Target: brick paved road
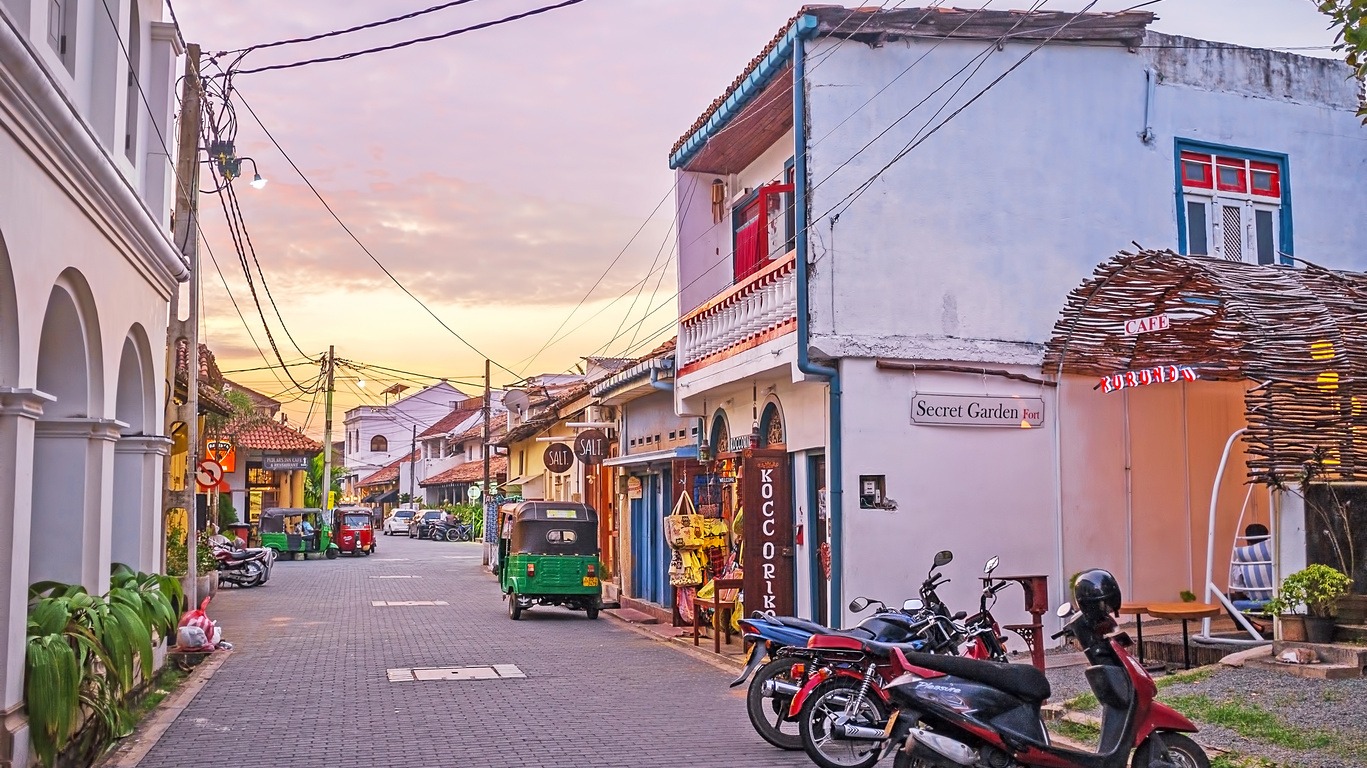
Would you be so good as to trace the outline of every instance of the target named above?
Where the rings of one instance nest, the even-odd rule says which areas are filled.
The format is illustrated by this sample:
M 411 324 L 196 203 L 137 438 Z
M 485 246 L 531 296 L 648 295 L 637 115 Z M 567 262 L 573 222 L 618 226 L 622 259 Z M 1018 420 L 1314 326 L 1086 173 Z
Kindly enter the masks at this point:
M 610 767 L 617 766 L 811 766 L 804 754 L 777 751 L 754 734 L 745 715 L 743 693 L 727 689 L 728 674 L 604 618 L 594 622 L 561 608 L 537 608 L 510 622 L 495 581 L 480 566 L 480 546 L 382 537 L 377 554 L 369 558 L 277 563 L 270 584 L 251 590 L 221 590 L 210 610 L 237 649 L 141 764 L 146 768 L 185 768 L 189 766 L 358 766 L 366 768 L 431 766 Z M 512 663 L 527 673 L 526 680 L 388 682 L 386 669 Z M 371 600 L 446 600 L 449 606 L 371 607 Z M 387 575 L 417 575 L 417 579 L 379 579 Z

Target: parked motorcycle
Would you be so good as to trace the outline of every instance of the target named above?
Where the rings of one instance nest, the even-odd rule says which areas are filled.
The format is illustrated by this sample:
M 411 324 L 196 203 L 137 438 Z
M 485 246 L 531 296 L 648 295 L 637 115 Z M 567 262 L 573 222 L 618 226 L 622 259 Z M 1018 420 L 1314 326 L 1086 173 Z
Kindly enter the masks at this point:
M 810 638 L 816 635 L 841 634 L 888 643 L 912 643 L 933 651 L 928 640 L 922 635 L 928 628 L 925 600 L 910 600 L 904 603 L 901 610 L 892 609 L 881 601 L 858 596 L 849 605 L 850 612 L 859 613 L 875 605 L 875 613 L 848 630 L 835 630 L 814 622 L 794 617 L 771 616 L 758 612 L 740 622 L 743 638 L 752 643 L 749 660 L 742 674 L 729 685 L 734 688 L 751 679 L 747 694 L 747 713 L 754 729 L 770 744 L 785 750 L 802 749 L 802 743 L 796 722 L 787 716 L 792 696 L 799 691 L 806 666 L 803 654 L 792 650 L 804 648 Z M 953 553 L 946 550 L 936 554 L 931 571 L 952 562 Z
M 997 593 L 1011 582 L 990 580 L 1000 560 L 993 556 L 983 568 L 988 580 L 981 594 L 979 612 L 970 618 L 963 611 L 952 615 L 936 593 L 937 587 L 950 581 L 932 568 L 920 590 L 926 606 L 919 647 L 838 636 L 812 637 L 807 648 L 819 669 L 807 676 L 801 689 L 792 697 L 788 716 L 796 720 L 805 751 L 822 768 L 867 768 L 879 760 L 882 741 L 855 737 L 881 734 L 892 709 L 885 683 L 901 674 L 894 651 L 939 653 L 953 655 L 962 651 L 971 658 L 1004 662 L 1008 659 L 999 626 L 990 611 Z
M 214 556 L 217 561 L 219 586 L 255 587 L 265 583 L 269 578 L 274 559 L 274 552 L 269 548 L 260 548 L 244 549 L 228 545 L 225 538 L 224 543 L 212 542 Z
M 962 766 L 1004 768 L 1210 768 L 1202 748 L 1184 734 L 1197 732 L 1195 725 L 1179 713 L 1154 700 L 1158 687 L 1129 651 L 1132 642 L 1126 633 L 1117 633 L 1113 617 L 1121 603 L 1121 591 L 1111 574 L 1099 569 L 1083 573 L 1076 579 L 1073 598 L 1079 609 L 1064 605 L 1057 614 L 1068 622 L 1054 638 L 1067 636 L 1081 646 L 1091 664 L 1085 675 L 1103 710 L 1101 739 L 1097 752 L 1071 749 L 1051 744 L 1039 708 L 1052 692 L 1045 674 L 1032 666 L 912 652 L 893 646 L 888 667 L 900 672 L 884 686 L 893 713 L 885 720 L 848 720 L 838 734 L 841 739 L 882 745 L 875 758 L 897 750 L 894 768 L 955 768 Z

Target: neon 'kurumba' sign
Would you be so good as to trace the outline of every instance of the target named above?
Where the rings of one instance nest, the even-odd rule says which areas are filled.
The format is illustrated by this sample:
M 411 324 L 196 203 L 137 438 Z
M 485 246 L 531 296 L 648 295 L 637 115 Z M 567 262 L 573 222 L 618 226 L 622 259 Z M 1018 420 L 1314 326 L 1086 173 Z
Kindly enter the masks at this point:
M 1159 366 L 1138 371 L 1131 371 L 1110 375 L 1102 378 L 1096 387 L 1107 393 L 1119 391 L 1125 389 L 1159 383 L 1186 381 L 1196 381 L 1200 378 L 1193 367 L 1171 365 L 1169 366 Z

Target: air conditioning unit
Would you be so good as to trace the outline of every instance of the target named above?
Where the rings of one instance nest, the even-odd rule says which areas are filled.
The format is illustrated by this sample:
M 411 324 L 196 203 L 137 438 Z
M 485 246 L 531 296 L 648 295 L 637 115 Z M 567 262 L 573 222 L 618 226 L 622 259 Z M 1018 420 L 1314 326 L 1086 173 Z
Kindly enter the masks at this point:
M 615 415 L 614 410 L 611 406 L 597 405 L 590 405 L 586 410 L 586 421 L 591 422 L 608 422 L 615 421 Z

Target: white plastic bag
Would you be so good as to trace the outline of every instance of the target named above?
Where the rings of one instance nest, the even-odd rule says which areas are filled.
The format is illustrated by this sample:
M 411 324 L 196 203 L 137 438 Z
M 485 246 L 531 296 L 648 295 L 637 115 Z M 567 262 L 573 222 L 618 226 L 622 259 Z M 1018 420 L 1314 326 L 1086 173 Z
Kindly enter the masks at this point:
M 182 650 L 194 650 L 201 649 L 209 645 L 208 638 L 204 630 L 200 626 L 187 625 L 179 628 L 177 638 L 177 646 Z

